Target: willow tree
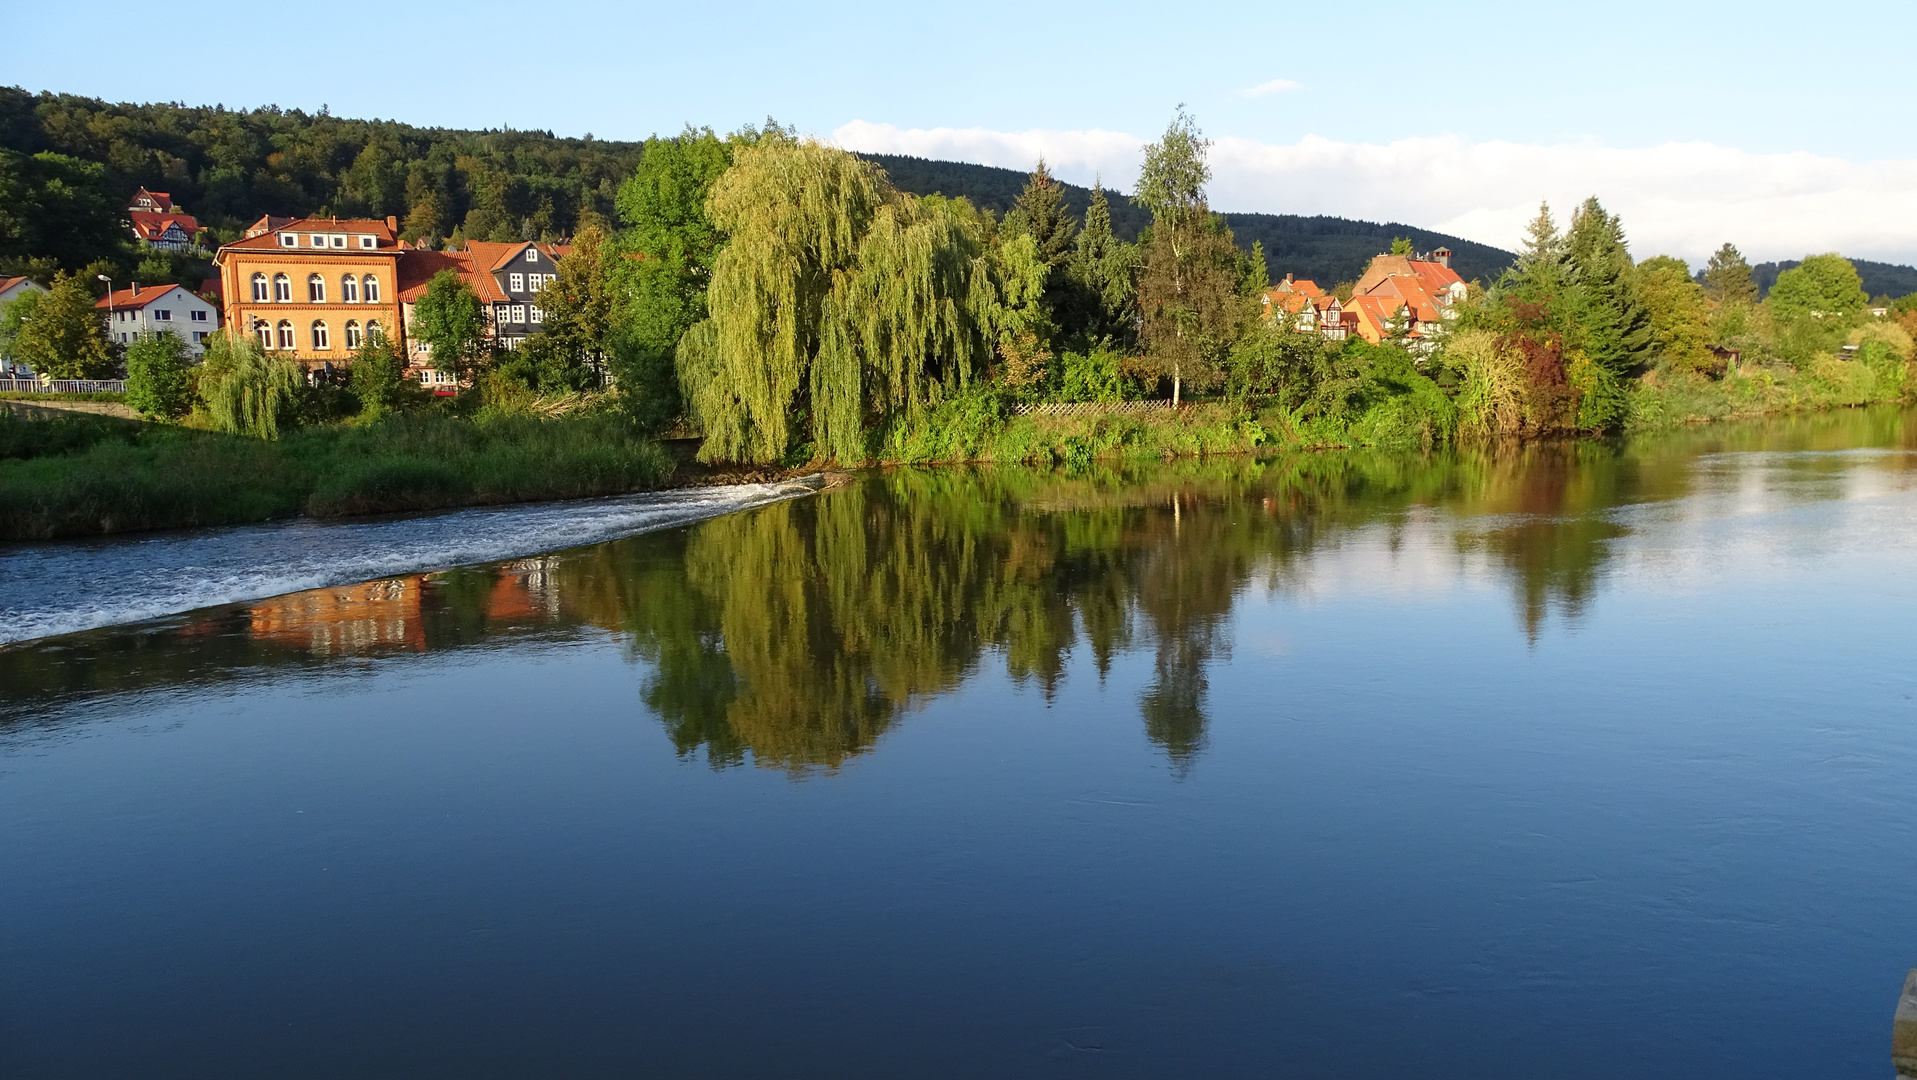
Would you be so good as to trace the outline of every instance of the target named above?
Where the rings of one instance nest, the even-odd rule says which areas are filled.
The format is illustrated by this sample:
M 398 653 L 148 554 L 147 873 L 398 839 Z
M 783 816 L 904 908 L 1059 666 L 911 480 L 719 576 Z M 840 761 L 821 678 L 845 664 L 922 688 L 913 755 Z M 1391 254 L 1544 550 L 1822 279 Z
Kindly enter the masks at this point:
M 998 303 L 982 219 L 964 200 L 916 198 L 897 192 L 876 167 L 841 150 L 779 137 L 736 150 L 735 163 L 715 184 L 707 207 L 713 224 L 731 238 L 714 264 L 708 304 L 711 315 L 686 333 L 679 355 L 682 386 L 706 437 L 700 456 L 709 460 L 774 461 L 808 438 L 818 455 L 854 461 L 865 457 L 865 431 L 895 414 L 915 419 L 969 379 L 988 357 Z

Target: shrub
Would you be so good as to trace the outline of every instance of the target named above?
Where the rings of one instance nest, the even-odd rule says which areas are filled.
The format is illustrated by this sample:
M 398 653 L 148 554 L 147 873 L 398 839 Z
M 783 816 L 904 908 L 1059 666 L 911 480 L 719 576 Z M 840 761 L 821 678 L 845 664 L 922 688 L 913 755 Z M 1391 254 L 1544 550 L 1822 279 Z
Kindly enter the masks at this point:
M 144 417 L 155 420 L 174 420 L 186 415 L 193 404 L 193 391 L 189 377 L 188 347 L 182 339 L 169 330 L 155 334 L 143 334 L 127 348 L 125 359 L 127 374 L 126 404 Z

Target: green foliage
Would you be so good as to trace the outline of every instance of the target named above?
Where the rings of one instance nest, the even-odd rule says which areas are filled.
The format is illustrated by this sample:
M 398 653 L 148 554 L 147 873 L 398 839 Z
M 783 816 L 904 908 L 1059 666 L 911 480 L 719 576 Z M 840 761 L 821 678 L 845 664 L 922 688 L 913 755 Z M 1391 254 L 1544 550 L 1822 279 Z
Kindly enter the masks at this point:
M 191 410 L 194 396 L 189 374 L 188 346 L 170 330 L 156 334 L 143 334 L 127 348 L 125 360 L 127 371 L 126 404 L 148 419 L 173 420 L 183 417 Z
M 473 290 L 455 270 L 441 270 L 430 280 L 426 291 L 415 304 L 412 334 L 429 346 L 432 363 L 440 370 L 456 374 L 463 380 L 473 379 L 484 356 L 485 317 L 483 304 Z
M 570 234 L 582 220 L 609 219 L 617 182 L 631 172 L 641 153 L 639 143 L 560 138 L 538 131 L 462 131 L 349 119 L 272 107 L 250 110 L 168 104 L 117 104 L 71 95 L 0 88 L 0 138 L 9 150 L 28 155 L 50 152 L 80 159 L 103 170 L 101 183 L 115 212 L 138 184 L 168 191 L 218 234 L 228 237 L 263 214 L 402 217 L 406 237 L 446 237 L 457 228 L 473 239 L 538 239 Z M 65 265 L 72 266 L 106 253 L 103 248 Z
M 107 342 L 103 316 L 96 309 L 90 282 L 79 274 L 62 271 L 54 277 L 51 289 L 43 295 L 22 298 L 11 305 L 18 328 L 12 343 L 13 354 L 41 374 L 59 378 L 103 379 L 112 376 L 115 367 Z
M 268 356 L 253 337 L 221 332 L 208 338 L 198 390 L 217 431 L 275 441 L 284 430 L 295 427 L 306 384 L 299 366 L 288 359 Z
M 1124 373 L 1124 357 L 1108 347 L 1098 344 L 1083 352 L 1066 352 L 1063 357 L 1059 400 L 1067 402 L 1117 402 L 1130 399 L 1132 388 Z
M 679 349 L 681 384 L 707 440 L 701 452 L 708 459 L 779 461 L 800 442 L 811 442 L 819 453 L 852 462 L 864 457 L 867 427 L 898 411 L 914 417 L 964 385 L 984 362 L 1000 308 L 981 217 L 964 201 L 904 197 L 871 166 L 839 150 L 780 137 L 737 150 L 735 164 L 715 185 L 709 205 L 713 220 L 731 239 L 715 264 L 708 320 L 688 332 Z
M 1692 370 L 1702 370 L 1711 365 L 1709 316 L 1710 312 L 1705 289 L 1692 278 L 1687 264 L 1673 257 L 1659 256 L 1642 262 L 1637 268 L 1639 292 L 1650 317 L 1653 347 L 1665 365 Z
M 1389 254 L 1396 256 L 1410 256 L 1415 252 L 1410 238 L 1401 237 L 1392 239 Z
M 1721 304 L 1744 305 L 1755 303 L 1758 298 L 1758 290 L 1752 276 L 1752 268 L 1734 245 L 1727 242 L 1711 256 L 1703 273 L 1703 285 L 1710 298 Z
M 477 420 L 423 413 L 397 416 L 366 426 L 308 428 L 271 442 L 174 427 L 98 424 L 82 438 L 70 438 L 65 453 L 40 453 L 31 460 L 0 460 L 0 539 L 18 540 L 97 535 L 147 529 L 235 524 L 303 513 L 324 516 L 422 510 L 473 504 L 609 495 L 655 487 L 672 473 L 671 459 L 621 415 L 601 413 L 542 420 L 522 415 Z M 44 433 L 68 426 L 59 421 L 16 421 Z M 0 420 L 0 450 L 10 445 L 8 421 Z
M 1169 226 L 1196 226 L 1210 214 L 1206 206 L 1205 188 L 1212 176 L 1207 157 L 1211 142 L 1204 138 L 1194 119 L 1181 106 L 1160 141 L 1144 146 L 1144 159 L 1134 198 L 1152 213 L 1155 232 Z
M 1855 267 L 1846 259 L 1834 253 L 1808 256 L 1798 267 L 1780 273 L 1767 299 L 1773 310 L 1786 319 L 1812 318 L 1835 324 L 1849 324 L 1862 314 L 1868 300 Z
M 1136 298 L 1135 279 L 1139 256 L 1136 247 L 1117 238 L 1113 232 L 1108 200 L 1101 186 L 1093 189 L 1083 228 L 1078 233 L 1065 271 L 1070 286 L 1065 299 L 1054 311 L 1065 337 L 1082 341 L 1108 341 L 1123 347 L 1132 337 Z
M 408 410 L 422 404 L 426 394 L 422 386 L 407 376 L 407 365 L 382 333 L 373 333 L 366 336 L 353 358 L 350 369 L 350 389 L 360 406 L 360 416 L 368 421 L 378 420 L 393 413 Z
M 534 336 L 542 353 L 550 357 L 552 365 L 577 373 L 573 378 L 579 388 L 600 385 L 612 327 L 613 299 L 607 276 L 607 262 L 612 254 L 603 229 L 589 224 L 574 239 L 571 253 L 561 260 L 555 280 L 547 283 L 537 294 L 537 303 L 544 316 L 544 332 Z
M 0 146 L 0 266 L 24 270 L 30 258 L 39 257 L 69 271 L 78 271 L 98 258 L 115 256 L 127 245 L 122 200 L 103 165 L 54 152 L 26 153 Z
M 1620 219 L 1604 211 L 1594 196 L 1581 206 L 1565 239 L 1565 261 L 1577 301 L 1574 315 L 1581 327 L 1581 349 L 1605 375 L 1590 378 L 1593 390 L 1614 385 L 1618 379 L 1648 368 L 1653 356 L 1653 339 L 1650 315 L 1640 299 L 1632 261 L 1626 248 Z M 1613 400 L 1606 391 L 1604 400 Z

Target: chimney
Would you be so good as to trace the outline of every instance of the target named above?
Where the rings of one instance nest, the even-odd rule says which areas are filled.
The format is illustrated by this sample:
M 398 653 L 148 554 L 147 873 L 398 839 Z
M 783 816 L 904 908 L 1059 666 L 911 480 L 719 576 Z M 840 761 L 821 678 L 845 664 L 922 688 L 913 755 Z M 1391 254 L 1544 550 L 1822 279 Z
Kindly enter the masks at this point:
M 397 216 L 388 216 L 384 219 L 389 230 L 396 234 L 399 232 L 399 222 Z
M 1448 247 L 1440 247 L 1435 250 L 1432 254 L 1433 259 L 1445 268 L 1449 269 L 1451 264 L 1452 252 Z
M 1294 274 L 1291 272 L 1287 272 L 1285 276 L 1285 282 L 1288 284 L 1292 283 L 1294 279 Z

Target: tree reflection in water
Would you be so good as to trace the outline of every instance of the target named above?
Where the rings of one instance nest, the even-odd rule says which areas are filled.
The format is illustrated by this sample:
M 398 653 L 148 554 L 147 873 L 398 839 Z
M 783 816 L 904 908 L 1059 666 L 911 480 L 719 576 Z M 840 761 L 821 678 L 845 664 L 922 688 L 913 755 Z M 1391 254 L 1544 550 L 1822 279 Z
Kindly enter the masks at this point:
M 1593 599 L 1616 538 L 1626 535 L 1617 508 L 1687 497 L 1705 481 L 1704 455 L 1724 450 L 1913 447 L 1903 413 L 1861 411 L 1615 444 L 1585 442 L 1503 447 L 1425 456 L 1341 453 L 1267 459 L 1212 459 L 1127 468 L 902 470 L 867 474 L 841 490 L 540 559 L 298 594 L 135 628 L 105 630 L 0 650 L 0 725 L 47 719 L 69 704 L 147 688 L 262 677 L 289 667 L 321 668 L 341 657 L 424 652 L 614 632 L 643 664 L 642 698 L 683 756 L 703 752 L 714 768 L 751 762 L 796 772 L 834 768 L 871 748 L 901 716 L 966 681 L 988 661 L 1050 700 L 1079 652 L 1102 681 L 1122 652 L 1149 646 L 1153 679 L 1137 700 L 1144 731 L 1184 776 L 1206 745 L 1208 671 L 1229 653 L 1232 607 L 1245 589 L 1291 590 L 1353 529 L 1399 542 L 1415 522 L 1446 521 L 1459 559 L 1479 559 L 1511 587 L 1521 627 L 1534 641 L 1552 615 L 1574 620 Z M 1872 467 L 1907 470 L 1912 457 L 1896 454 Z

